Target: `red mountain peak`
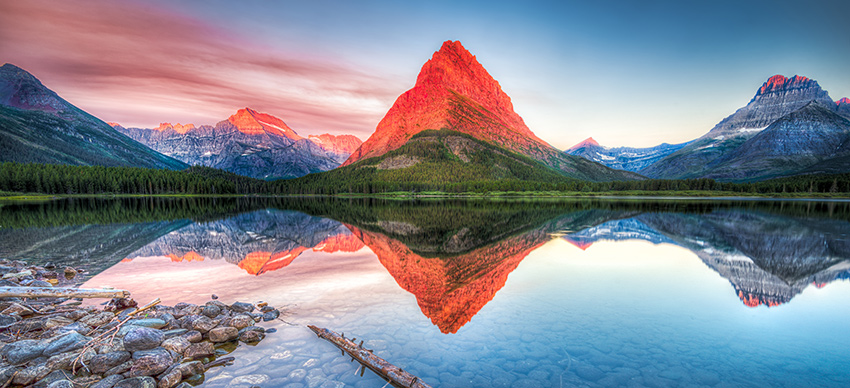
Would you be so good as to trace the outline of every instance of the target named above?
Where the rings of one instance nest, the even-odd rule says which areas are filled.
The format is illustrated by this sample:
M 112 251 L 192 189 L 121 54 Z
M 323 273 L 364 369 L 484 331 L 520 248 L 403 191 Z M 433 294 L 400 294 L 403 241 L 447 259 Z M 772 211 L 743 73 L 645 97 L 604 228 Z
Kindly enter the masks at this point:
M 424 130 L 446 128 L 469 134 L 475 137 L 507 148 L 513 151 L 532 156 L 555 150 L 550 145 L 537 137 L 525 124 L 521 117 L 514 111 L 510 97 L 504 92 L 499 84 L 459 41 L 446 41 L 421 68 L 415 86 L 400 96 L 378 125 L 374 134 L 362 144 L 343 165 L 347 165 L 366 158 L 378 156 L 400 147 L 412 136 Z
M 293 140 L 298 140 L 303 138 L 299 135 L 280 119 L 274 116 L 256 111 L 247 107 L 237 111 L 237 113 L 229 117 L 228 121 L 236 127 L 239 131 L 249 135 L 258 135 L 267 133 L 289 138 Z
M 323 149 L 332 152 L 342 154 L 351 154 L 363 143 L 360 139 L 353 135 L 340 135 L 322 134 L 320 135 L 309 135 L 308 138 Z
M 114 128 L 117 127 L 122 127 L 119 123 L 115 122 L 105 122 L 109 125 Z
M 769 92 L 799 88 L 807 87 L 811 86 L 811 82 L 816 84 L 816 82 L 806 77 L 797 75 L 787 79 L 784 75 L 774 75 L 765 82 L 759 90 L 757 94 L 764 94 Z
M 836 102 L 837 105 L 846 104 L 850 104 L 850 98 L 846 97 L 844 97 Z
M 591 137 L 588 138 L 570 148 L 569 150 L 573 150 L 578 149 L 583 147 L 594 146 L 599 146 L 599 143 L 596 141 Z
M 171 123 L 165 122 L 160 124 L 157 128 L 153 129 L 160 132 L 170 129 L 173 129 L 176 133 L 185 134 L 196 127 L 192 124 L 188 124 L 182 125 L 179 123 L 172 125 Z

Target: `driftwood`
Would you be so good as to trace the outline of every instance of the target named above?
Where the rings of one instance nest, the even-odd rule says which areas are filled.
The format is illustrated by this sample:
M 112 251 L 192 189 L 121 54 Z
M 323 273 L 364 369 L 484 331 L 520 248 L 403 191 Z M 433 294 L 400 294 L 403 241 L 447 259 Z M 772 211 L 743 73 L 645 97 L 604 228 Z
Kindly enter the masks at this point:
M 122 298 L 129 297 L 130 293 L 125 290 L 103 289 L 87 289 L 51 287 L 0 287 L 0 298 L 9 297 L 34 298 L 48 297 L 63 298 Z
M 359 344 L 355 344 L 356 338 L 349 339 L 328 329 L 315 327 L 317 326 L 308 325 L 309 329 L 316 333 L 318 337 L 326 340 L 330 342 L 340 349 L 344 354 L 346 353 L 361 364 L 363 368 L 368 368 L 380 376 L 393 386 L 399 388 L 431 388 L 430 386 L 411 374 L 373 354 L 372 350 L 364 349 L 362 340 Z M 360 374 L 363 375 L 364 369 L 361 369 Z

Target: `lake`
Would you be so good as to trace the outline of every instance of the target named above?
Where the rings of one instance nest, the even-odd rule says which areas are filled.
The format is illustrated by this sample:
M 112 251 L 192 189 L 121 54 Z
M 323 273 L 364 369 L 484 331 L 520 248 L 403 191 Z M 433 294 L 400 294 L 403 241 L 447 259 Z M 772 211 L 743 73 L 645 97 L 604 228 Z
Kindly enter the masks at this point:
M 80 199 L 0 204 L 0 257 L 86 268 L 82 287 L 110 286 L 129 290 L 141 305 L 158 297 L 171 306 L 182 301 L 203 304 L 214 294 L 224 303 L 264 301 L 287 310 L 281 320 L 263 324 L 278 330 L 254 347 L 242 344 L 232 352 L 236 364 L 207 372 L 203 387 L 382 387 L 386 383 L 370 371 L 360 378 L 356 364 L 306 328 L 309 323 L 364 340 L 366 348 L 436 387 L 756 387 L 850 387 L 850 213 L 850 203 L 838 201 L 704 200 L 617 199 L 475 200 L 153 198 L 136 199 Z

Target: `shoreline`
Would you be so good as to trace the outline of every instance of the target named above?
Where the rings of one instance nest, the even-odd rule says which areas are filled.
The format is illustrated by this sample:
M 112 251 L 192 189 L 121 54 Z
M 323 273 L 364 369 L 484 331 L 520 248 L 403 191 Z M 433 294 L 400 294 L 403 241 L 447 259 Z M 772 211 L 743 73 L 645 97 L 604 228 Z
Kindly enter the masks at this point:
M 531 192 L 460 193 L 426 192 L 421 193 L 407 192 L 396 192 L 365 194 L 350 193 L 330 194 L 310 194 L 268 195 L 264 194 L 222 195 L 198 194 L 63 194 L 13 193 L 1 193 L 0 201 L 17 202 L 39 202 L 63 199 L 84 199 L 88 198 L 101 199 L 146 198 L 306 198 L 370 198 L 393 199 L 416 199 L 420 198 L 435 199 L 447 198 L 452 199 L 613 199 L 692 200 L 719 200 L 723 201 L 736 200 L 791 201 L 821 201 L 850 202 L 850 193 L 817 193 L 817 195 L 795 195 L 798 193 L 786 193 L 780 196 L 754 193 L 715 192 L 633 192 L 629 194 L 613 194 L 609 192 L 593 192 L 589 193 L 569 192 Z

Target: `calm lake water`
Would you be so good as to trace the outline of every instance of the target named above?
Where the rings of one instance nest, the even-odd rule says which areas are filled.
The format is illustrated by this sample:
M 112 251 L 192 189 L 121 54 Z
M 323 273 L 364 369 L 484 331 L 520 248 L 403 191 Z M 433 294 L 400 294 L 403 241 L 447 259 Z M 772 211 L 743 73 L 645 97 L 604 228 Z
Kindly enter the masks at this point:
M 284 320 L 263 324 L 278 329 L 255 347 L 240 345 L 233 353 L 236 364 L 207 372 L 204 387 L 241 387 L 256 383 L 263 387 L 382 387 L 386 383 L 369 371 L 361 378 L 348 358 L 304 327 L 310 323 L 365 340 L 365 346 L 436 387 L 807 387 L 850 387 L 850 203 L 805 201 L 613 200 L 429 200 L 407 201 L 364 199 L 98 199 L 0 204 L 0 257 L 78 266 L 90 271 L 83 287 L 111 286 L 130 290 L 141 304 L 159 297 L 168 305 L 182 301 L 203 304 L 215 293 L 221 301 L 264 301 L 287 310 Z

